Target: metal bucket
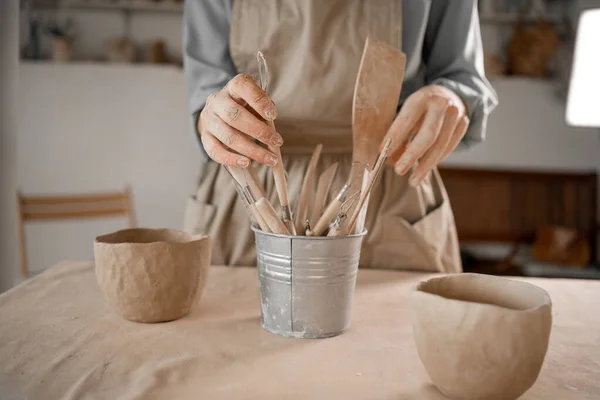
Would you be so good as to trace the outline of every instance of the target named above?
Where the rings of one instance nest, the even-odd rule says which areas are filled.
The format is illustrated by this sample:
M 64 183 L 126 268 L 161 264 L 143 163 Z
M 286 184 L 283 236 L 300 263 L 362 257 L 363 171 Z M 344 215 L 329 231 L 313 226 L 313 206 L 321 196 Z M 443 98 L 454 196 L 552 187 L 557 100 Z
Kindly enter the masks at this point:
M 261 301 L 261 323 L 264 329 L 282 336 L 298 338 L 325 338 L 339 335 L 350 326 L 351 309 L 359 261 L 362 240 L 366 233 L 340 237 L 315 237 L 282 235 L 269 233 L 253 228 L 256 242 L 258 271 L 260 283 Z

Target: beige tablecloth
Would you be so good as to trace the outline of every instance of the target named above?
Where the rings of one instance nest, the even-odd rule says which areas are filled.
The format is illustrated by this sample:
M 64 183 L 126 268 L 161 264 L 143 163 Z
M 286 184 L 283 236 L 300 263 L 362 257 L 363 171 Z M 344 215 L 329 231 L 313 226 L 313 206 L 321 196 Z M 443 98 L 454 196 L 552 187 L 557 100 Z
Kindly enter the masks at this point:
M 102 300 L 91 263 L 63 263 L 0 296 L 0 399 L 366 399 L 445 399 L 432 385 L 419 360 L 413 342 L 407 298 L 412 285 L 428 275 L 388 271 L 361 270 L 354 303 L 352 326 L 345 334 L 334 338 L 318 340 L 286 339 L 264 331 L 259 324 L 260 309 L 256 270 L 248 268 L 213 267 L 204 296 L 188 317 L 175 322 L 151 325 L 128 322 L 115 315 Z M 549 350 L 538 382 L 521 398 L 542 400 L 600 399 L 600 281 L 532 280 L 549 291 L 554 305 L 554 323 Z

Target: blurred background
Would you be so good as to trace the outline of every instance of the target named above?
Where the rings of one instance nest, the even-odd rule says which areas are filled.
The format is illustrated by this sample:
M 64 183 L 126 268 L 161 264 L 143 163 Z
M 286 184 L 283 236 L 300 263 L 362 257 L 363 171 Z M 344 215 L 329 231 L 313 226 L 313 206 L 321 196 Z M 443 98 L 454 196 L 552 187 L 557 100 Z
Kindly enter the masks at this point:
M 132 218 L 138 226 L 182 228 L 186 200 L 195 190 L 200 160 L 195 139 L 191 135 L 181 61 L 181 31 L 183 0 L 22 0 L 18 10 L 19 59 L 15 98 L 16 152 L 11 166 L 5 156 L 3 168 L 17 169 L 15 184 L 22 196 L 46 194 L 80 194 L 124 191 L 131 205 L 123 215 L 102 215 L 107 218 L 23 221 L 28 272 L 33 275 L 61 261 L 92 259 L 92 241 L 96 235 L 126 227 Z M 455 154 L 443 163 L 441 171 L 449 191 L 462 244 L 465 270 L 496 274 L 598 278 L 597 178 L 600 167 L 600 128 L 565 121 L 579 16 L 583 10 L 600 7 L 600 0 L 545 0 L 532 1 L 484 0 L 479 7 L 487 73 L 501 101 L 489 122 L 486 142 L 472 150 Z M 18 269 L 2 273 L 1 289 L 9 287 L 18 280 Z

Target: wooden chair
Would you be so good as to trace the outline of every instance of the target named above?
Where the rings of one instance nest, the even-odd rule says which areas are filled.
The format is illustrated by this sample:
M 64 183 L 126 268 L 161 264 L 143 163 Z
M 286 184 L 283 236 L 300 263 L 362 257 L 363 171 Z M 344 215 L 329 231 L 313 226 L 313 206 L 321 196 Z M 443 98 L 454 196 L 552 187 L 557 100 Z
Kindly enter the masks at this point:
M 18 213 L 21 260 L 20 267 L 20 274 L 24 277 L 29 276 L 25 239 L 25 222 L 36 220 L 59 220 L 72 219 L 95 218 L 123 215 L 128 217 L 128 225 L 131 229 L 136 226 L 131 187 L 128 185 L 122 192 L 110 192 L 90 194 L 64 195 L 45 195 L 25 196 L 18 190 L 17 195 Z

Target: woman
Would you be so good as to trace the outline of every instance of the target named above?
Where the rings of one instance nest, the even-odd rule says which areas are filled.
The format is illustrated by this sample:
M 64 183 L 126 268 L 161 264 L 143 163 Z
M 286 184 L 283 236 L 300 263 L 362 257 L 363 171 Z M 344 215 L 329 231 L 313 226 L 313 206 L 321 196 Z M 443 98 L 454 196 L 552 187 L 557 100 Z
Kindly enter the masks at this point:
M 360 265 L 379 268 L 394 268 L 457 272 L 462 271 L 456 230 L 449 202 L 436 166 L 457 147 L 469 147 L 484 140 L 487 117 L 497 104 L 496 95 L 485 77 L 476 1 L 394 0 L 187 0 L 184 14 L 184 62 L 191 112 L 205 161 L 197 194 L 190 201 L 186 217 L 186 230 L 207 233 L 214 237 L 213 264 L 255 265 L 254 238 L 230 177 L 221 164 L 246 168 L 252 160 L 259 164 L 259 174 L 272 204 L 277 204 L 277 197 L 269 167 L 277 161 L 269 151 L 252 140 L 281 147 L 291 195 L 297 195 L 313 149 L 322 142 L 321 170 L 335 161 L 339 163 L 334 187 L 339 188 L 347 178 L 351 164 L 352 135 L 351 124 L 353 90 L 366 37 L 370 35 L 402 49 L 407 58 L 399 112 L 387 135 L 393 139 L 388 162 L 370 199 L 366 226 L 369 232 L 363 243 Z M 259 73 L 255 55 L 259 49 L 264 53 L 270 68 L 269 94 L 263 92 L 251 77 Z M 276 132 L 265 123 L 275 119 Z

